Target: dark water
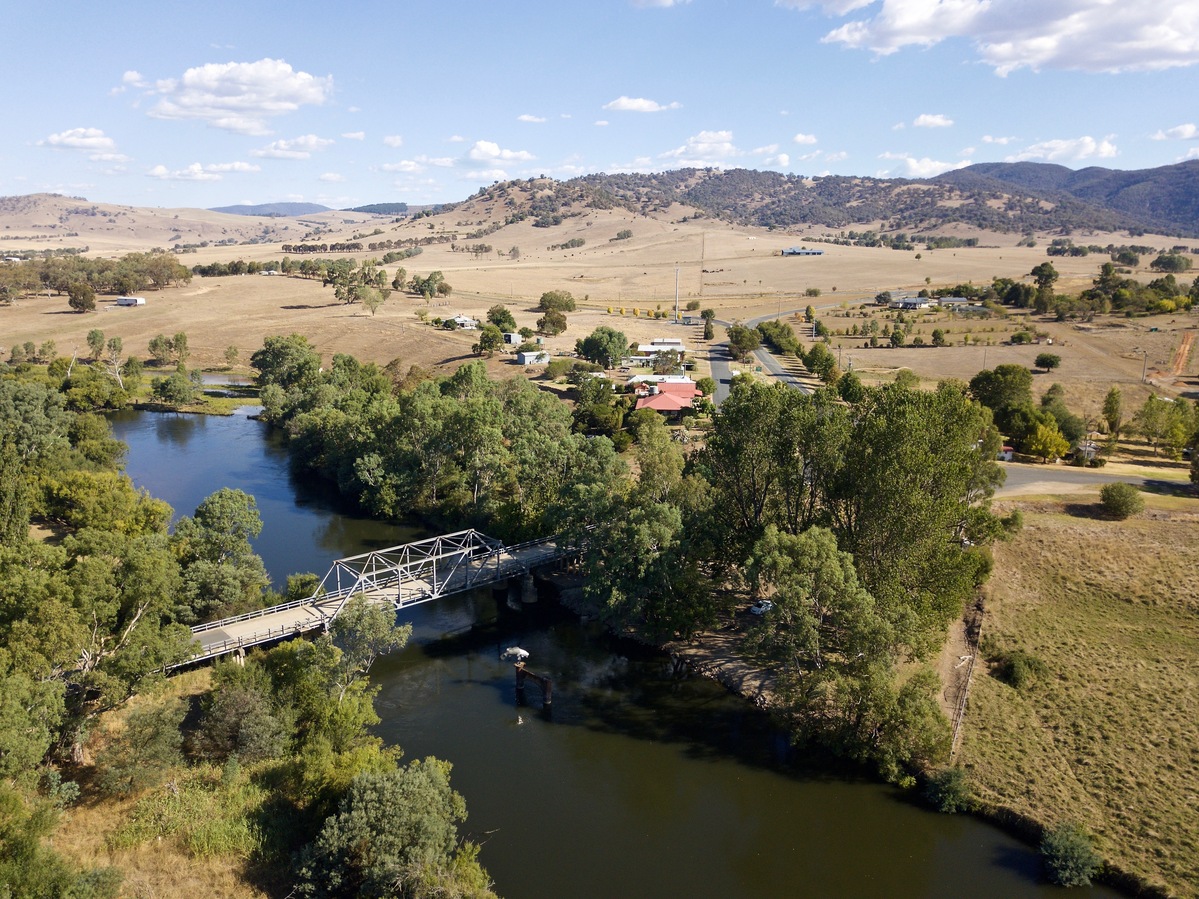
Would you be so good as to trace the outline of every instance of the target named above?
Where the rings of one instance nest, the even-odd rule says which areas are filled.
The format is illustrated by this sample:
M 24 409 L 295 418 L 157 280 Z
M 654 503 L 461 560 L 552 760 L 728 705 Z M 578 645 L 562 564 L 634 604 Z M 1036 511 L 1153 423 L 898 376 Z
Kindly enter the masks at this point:
M 452 761 L 454 786 L 468 799 L 470 837 L 483 843 L 481 858 L 503 896 L 514 897 L 698 896 L 703 897 L 966 897 L 970 899 L 1061 896 L 1061 891 L 1039 882 L 1036 852 L 976 819 L 928 813 L 891 788 L 804 766 L 762 715 L 712 682 L 676 671 L 668 659 L 580 623 L 548 599 L 514 612 L 485 589 L 411 609 L 414 638 L 405 650 L 379 661 L 371 676 L 379 685 L 380 734 L 412 758 L 433 755 Z M 115 435 L 130 444 L 128 471 L 135 481 L 188 515 L 207 494 L 225 485 L 255 494 L 265 525 L 257 547 L 277 583 L 291 571 L 324 572 L 333 559 L 419 537 L 414 530 L 350 516 L 328 491 L 292 479 L 284 450 L 262 425 L 250 419 L 123 413 L 113 419 Z M 511 644 L 530 650 L 529 667 L 554 678 L 553 714 L 544 714 L 537 686 L 526 687 L 527 706 L 518 703 L 511 664 L 498 657 Z M 1114 892 L 1094 888 L 1070 895 L 1114 898 Z

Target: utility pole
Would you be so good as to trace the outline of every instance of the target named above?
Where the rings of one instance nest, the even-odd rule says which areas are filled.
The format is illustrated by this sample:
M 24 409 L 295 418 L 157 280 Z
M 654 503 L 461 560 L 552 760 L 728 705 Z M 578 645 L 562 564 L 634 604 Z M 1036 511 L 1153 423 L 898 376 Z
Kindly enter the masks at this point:
M 680 322 L 679 305 L 679 275 L 680 269 L 676 266 L 675 277 L 675 322 L 676 324 Z

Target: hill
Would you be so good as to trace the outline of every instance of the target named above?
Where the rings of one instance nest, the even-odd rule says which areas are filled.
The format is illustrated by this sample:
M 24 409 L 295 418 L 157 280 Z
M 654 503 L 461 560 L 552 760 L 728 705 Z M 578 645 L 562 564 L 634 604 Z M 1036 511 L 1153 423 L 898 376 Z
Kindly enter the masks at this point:
M 295 217 L 331 211 L 329 207 L 314 203 L 292 202 L 282 202 L 252 205 L 237 205 L 213 208 L 208 211 L 228 214 L 250 216 L 275 217 Z
M 1063 166 L 1033 163 L 984 163 L 941 175 L 932 180 L 966 189 L 997 190 L 1006 185 L 1038 193 L 1047 199 L 1068 196 L 1140 224 L 1143 229 L 1195 237 L 1199 231 L 1199 159 L 1151 169 L 1126 171 L 1092 167 L 1074 171 Z

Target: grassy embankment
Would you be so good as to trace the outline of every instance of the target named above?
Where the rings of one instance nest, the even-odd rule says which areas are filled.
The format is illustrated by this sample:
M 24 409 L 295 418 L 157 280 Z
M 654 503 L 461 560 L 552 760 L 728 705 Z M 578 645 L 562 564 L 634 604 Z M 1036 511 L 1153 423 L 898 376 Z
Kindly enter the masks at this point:
M 1173 894 L 1190 895 L 1199 881 L 1199 614 L 1199 499 L 1149 496 L 1147 512 L 1124 522 L 1094 517 L 1099 506 L 1089 497 L 1079 502 L 1053 500 L 1023 503 L 1025 529 L 1014 541 L 996 546 L 984 634 L 985 651 L 1024 650 L 1042 661 L 1045 671 L 1022 691 L 977 670 L 958 760 L 967 767 L 978 798 L 991 807 L 1005 808 L 1047 825 L 1070 819 L 1088 827 L 1108 864 Z

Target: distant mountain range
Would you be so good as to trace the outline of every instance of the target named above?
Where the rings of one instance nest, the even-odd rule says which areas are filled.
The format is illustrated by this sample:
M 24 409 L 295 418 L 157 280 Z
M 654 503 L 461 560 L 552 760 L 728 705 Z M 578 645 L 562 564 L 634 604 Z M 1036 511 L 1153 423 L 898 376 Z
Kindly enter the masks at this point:
M 619 206 L 643 212 L 682 203 L 713 217 L 744 224 L 780 229 L 805 224 L 841 228 L 878 223 L 887 228 L 926 232 L 955 223 L 1002 232 L 1068 231 L 1081 230 L 1151 232 L 1190 237 L 1199 236 L 1199 159 L 1149 170 L 1123 171 L 1093 167 L 1078 171 L 1055 165 L 1028 162 L 977 164 L 928 179 L 886 179 L 846 176 L 807 177 L 752 170 L 685 169 L 653 174 L 594 174 L 562 182 L 537 181 L 552 192 L 538 191 L 526 212 L 536 218 L 551 217 L 572 206 L 603 208 Z
M 289 202 L 249 205 L 238 205 L 212 208 L 208 211 L 230 214 L 248 216 L 281 217 L 294 217 L 332 211 L 329 207 L 313 203 Z

